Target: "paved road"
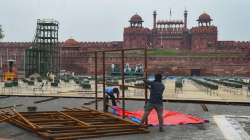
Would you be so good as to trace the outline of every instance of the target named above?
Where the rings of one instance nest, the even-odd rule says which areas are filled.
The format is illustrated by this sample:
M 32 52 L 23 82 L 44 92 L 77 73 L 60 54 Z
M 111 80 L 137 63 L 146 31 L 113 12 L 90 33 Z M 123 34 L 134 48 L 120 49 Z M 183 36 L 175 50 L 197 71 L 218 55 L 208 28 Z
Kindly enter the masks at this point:
M 223 115 L 250 116 L 250 108 L 246 106 L 219 105 L 207 105 L 208 112 L 204 112 L 202 108 L 199 104 L 175 103 L 164 103 L 165 109 L 177 111 L 209 119 L 210 123 L 206 124 L 194 125 L 188 125 L 166 126 L 165 129 L 166 131 L 163 133 L 158 132 L 158 129 L 153 127 L 149 128 L 152 133 L 146 134 L 141 134 L 124 136 L 120 136 L 100 138 L 92 139 L 95 140 L 143 140 L 181 140 L 225 140 L 223 135 L 213 119 L 213 115 Z M 34 102 L 39 100 L 48 99 L 48 97 L 11 97 L 7 98 L 0 98 L 0 108 L 3 107 L 15 105 L 21 105 L 17 109 L 17 111 L 26 111 L 26 106 L 37 106 L 39 111 L 61 110 L 63 106 L 72 107 L 79 107 L 84 103 L 92 101 L 92 99 L 85 99 L 65 98 L 61 98 L 39 103 L 34 105 Z M 0 138 L 4 138 L 16 140 L 40 140 L 41 138 L 36 135 L 6 123 L 0 123 Z M 127 109 L 130 110 L 135 110 L 143 108 L 144 103 L 139 101 L 126 101 Z M 103 102 L 99 102 L 99 106 L 101 106 Z M 94 107 L 91 104 L 90 107 Z

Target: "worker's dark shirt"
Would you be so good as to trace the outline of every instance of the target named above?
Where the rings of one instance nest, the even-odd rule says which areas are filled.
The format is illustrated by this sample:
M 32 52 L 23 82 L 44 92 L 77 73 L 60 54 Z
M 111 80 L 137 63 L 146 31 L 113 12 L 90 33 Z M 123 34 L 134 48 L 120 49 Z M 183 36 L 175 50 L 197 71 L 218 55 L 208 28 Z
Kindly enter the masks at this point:
M 162 102 L 162 97 L 165 87 L 163 83 L 155 81 L 151 82 L 149 81 L 144 82 L 148 85 L 149 85 L 150 92 L 150 96 L 149 103 L 156 104 L 162 104 L 163 100 Z

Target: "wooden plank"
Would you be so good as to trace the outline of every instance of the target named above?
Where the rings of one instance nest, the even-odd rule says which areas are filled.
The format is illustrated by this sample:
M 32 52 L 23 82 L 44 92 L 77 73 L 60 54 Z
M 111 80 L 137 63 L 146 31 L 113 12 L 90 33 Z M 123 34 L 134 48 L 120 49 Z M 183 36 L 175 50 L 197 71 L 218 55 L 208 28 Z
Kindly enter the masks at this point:
M 54 128 L 56 127 L 52 127 L 48 128 L 50 129 L 49 133 L 54 133 L 59 132 L 57 133 L 67 132 L 65 131 L 69 132 L 84 131 L 91 131 L 95 130 L 93 131 L 108 130 L 124 129 L 125 129 L 144 130 L 139 127 L 131 125 L 129 126 L 130 125 L 124 126 L 126 125 L 122 126 L 120 125 L 118 126 L 112 125 L 112 126 L 96 127 L 92 126 L 88 127 L 73 127 L 64 129 L 63 127 L 58 128 L 60 127 L 58 127 Z
M 79 129 L 84 128 L 85 129 L 88 127 L 78 126 L 66 126 L 62 127 L 56 126 L 44 126 L 42 127 L 37 129 L 38 131 L 51 130 L 60 130 L 75 129 Z
M 92 126 L 87 127 L 79 126 L 62 126 L 64 127 L 58 126 L 50 126 L 52 125 L 46 126 L 42 126 L 42 128 L 38 128 L 37 130 L 52 130 L 50 131 L 56 130 L 60 131 L 61 130 L 66 130 L 70 129 L 68 130 L 83 129 L 87 130 L 91 129 L 89 130 L 95 129 L 93 130 L 100 129 L 115 129 L 127 127 L 137 128 L 141 129 L 137 126 L 126 124 L 127 125 L 123 124 L 125 125 L 119 124 L 116 125 L 103 125 L 97 126 L 99 125 L 95 126 L 94 125 Z
M 36 124 L 40 126 L 49 125 L 59 125 L 72 124 L 79 123 L 73 120 L 71 121 L 65 121 L 57 122 L 59 121 L 55 122 L 46 122 L 38 123 L 40 122 L 36 123 Z
M 140 132 L 136 131 L 131 131 L 133 132 L 119 132 L 119 133 L 117 132 L 105 134 L 101 134 L 93 135 L 95 134 L 91 135 L 81 135 L 75 136 L 59 137 L 53 139 L 56 140 L 63 140 L 76 139 L 80 139 L 93 138 L 100 137 L 113 136 L 126 135 L 133 134 L 137 134 L 141 133 L 142 134 L 147 133 L 149 132 L 138 131 Z
M 112 115 L 108 113 L 101 112 L 99 113 L 110 117 L 113 118 L 120 120 L 124 122 L 131 123 L 136 125 L 140 125 L 136 123 L 128 120 L 123 119 L 119 117 Z M 90 108 L 83 106 L 80 107 L 94 111 L 97 111 Z
M 84 122 L 91 123 L 99 122 L 110 123 L 121 123 L 121 121 L 119 120 L 114 120 L 102 119 L 98 119 L 92 118 L 94 119 L 90 118 L 89 119 L 83 118 L 79 118 L 83 116 L 77 116 L 79 117 L 74 116 L 74 118 L 76 118 Z
M 7 121 L 12 118 L 16 117 L 16 115 L 15 115 L 8 117 L 4 117 L 4 119 L 0 120 L 0 123 Z M 1 114 L 1 117 L 3 117 L 3 114 Z
M 36 126 L 24 117 L 18 112 L 17 112 L 14 110 L 11 111 L 15 112 L 15 114 L 21 118 L 22 120 L 23 118 L 23 122 L 24 121 L 34 129 L 36 129 Z
M 50 125 L 46 126 L 42 125 L 43 129 L 42 127 L 41 130 L 44 129 L 57 130 L 72 129 L 78 128 L 91 129 L 93 128 L 98 129 L 102 128 L 109 129 L 115 128 L 113 129 L 121 128 L 130 127 L 135 128 L 139 128 L 139 126 L 136 126 L 132 124 L 116 124 L 108 125 L 110 124 L 107 124 L 103 125 L 93 125 L 88 127 L 74 126 L 63 126 L 65 127 L 57 126 L 52 126 Z
M 52 134 L 48 134 L 48 137 L 52 138 L 61 137 L 75 136 L 79 136 L 84 135 L 86 136 L 95 134 L 98 135 L 110 133 L 128 132 L 144 132 L 136 129 L 132 129 L 124 128 L 126 129 L 122 129 L 106 130 L 99 130 L 87 132 L 82 131 L 78 132 L 68 132 L 60 133 Z
M 104 116 L 98 112 L 94 112 L 88 111 L 89 112 L 82 111 L 84 112 L 80 111 L 60 111 L 65 113 L 69 115 L 71 115 L 77 117 L 77 116 L 89 118 L 105 118 L 105 116 Z
M 18 112 L 21 113 L 23 115 L 44 115 L 57 114 L 57 112 L 53 111 L 45 111 L 41 112 Z
M 60 119 L 56 120 L 48 119 L 33 119 L 35 120 L 29 119 L 32 123 L 40 123 L 53 122 L 64 122 L 71 121 L 73 120 L 65 119 Z
M 28 127 L 31 127 L 26 124 L 22 122 L 21 122 L 16 118 L 11 118 L 7 120 L 9 123 L 20 126 L 30 128 Z M 9 117 L 8 115 L 4 114 L 1 115 L 6 118 Z
M 50 139 L 69 139 L 86 138 L 108 136 L 119 135 L 123 134 L 144 133 L 148 133 L 144 128 L 140 128 L 138 124 L 127 121 L 120 118 L 107 113 L 98 112 L 89 108 L 81 109 L 74 108 L 72 109 L 68 109 L 65 111 L 38 112 L 28 113 L 21 113 L 13 111 L 17 117 L 10 118 L 7 121 L 15 125 L 31 131 L 45 138 Z M 11 117 L 11 114 L 7 112 L 3 117 Z
M 89 126 L 89 124 L 81 121 L 66 114 L 62 112 L 58 112 L 60 111 L 57 112 L 65 116 L 66 117 L 67 117 L 79 123 L 84 126 Z
M 87 112 L 79 112 L 81 111 L 75 112 L 70 112 L 60 111 L 68 114 L 76 115 L 74 116 L 80 116 L 93 117 L 100 117 L 98 118 L 103 117 L 105 117 L 103 115 L 99 113 Z
M 108 123 L 109 122 L 124 123 L 128 123 L 122 119 L 119 118 L 119 119 L 113 117 L 113 116 L 111 117 L 104 114 L 99 114 L 99 115 L 94 117 L 94 118 L 90 116 L 92 115 L 86 116 L 87 114 L 82 115 L 78 114 L 71 114 L 71 116 L 75 116 L 74 117 L 79 119 L 85 122 L 85 121 L 90 123 L 91 122 L 100 121 L 104 122 L 104 121 Z M 133 123 L 134 125 L 138 125 L 139 124 Z M 90 112 L 89 114 L 91 114 Z
M 114 136 L 127 135 L 136 134 L 140 134 L 137 132 L 121 132 L 123 133 L 119 132 L 121 133 L 108 134 L 96 135 L 82 136 L 76 136 L 68 137 L 54 138 L 54 140 L 62 140 L 77 139 L 85 139 L 94 138 L 103 137 Z
M 103 125 L 95 125 L 92 127 L 114 127 L 112 126 L 117 127 L 127 127 L 127 126 L 140 127 L 138 125 L 130 124 L 105 124 Z
M 8 120 L 9 122 L 10 123 L 16 126 L 17 127 L 22 128 L 29 131 L 33 132 L 45 138 L 47 137 L 45 136 L 41 134 L 40 134 L 28 125 L 27 124 L 20 121 L 14 118 L 12 118 Z

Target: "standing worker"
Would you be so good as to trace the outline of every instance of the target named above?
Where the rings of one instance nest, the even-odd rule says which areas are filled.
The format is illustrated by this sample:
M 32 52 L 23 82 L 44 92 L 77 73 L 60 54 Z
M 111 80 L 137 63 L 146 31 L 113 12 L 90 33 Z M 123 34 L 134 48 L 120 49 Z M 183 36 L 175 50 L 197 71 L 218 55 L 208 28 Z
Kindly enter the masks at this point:
M 119 103 L 120 103 L 119 98 L 119 89 L 115 87 L 109 87 L 105 88 L 105 100 L 104 98 L 105 105 L 105 109 L 106 113 L 108 111 L 108 107 L 109 99 L 110 98 L 112 102 L 112 106 L 117 106 L 116 102 Z M 113 95 L 116 94 L 116 97 Z
M 159 122 L 159 131 L 162 132 L 164 131 L 163 126 L 163 102 L 162 97 L 165 87 L 163 83 L 162 82 L 162 75 L 160 74 L 156 74 L 155 76 L 155 80 L 151 82 L 152 81 L 144 81 L 147 87 L 148 86 L 150 90 L 150 98 L 146 105 L 145 104 L 144 110 L 144 114 L 141 120 L 141 125 L 143 125 L 148 117 L 150 112 L 153 110 L 151 109 L 155 109 L 157 113 Z

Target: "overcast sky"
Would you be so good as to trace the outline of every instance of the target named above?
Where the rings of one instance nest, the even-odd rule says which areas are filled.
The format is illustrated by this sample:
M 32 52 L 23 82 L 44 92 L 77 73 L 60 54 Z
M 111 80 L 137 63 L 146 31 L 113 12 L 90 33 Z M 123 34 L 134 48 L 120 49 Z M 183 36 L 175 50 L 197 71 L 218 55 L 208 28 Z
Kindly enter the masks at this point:
M 40 18 L 54 18 L 60 22 L 59 36 L 59 40 L 62 41 L 72 37 L 79 41 L 121 41 L 123 38 L 123 28 L 129 25 L 128 21 L 131 16 L 136 13 L 142 16 L 144 21 L 143 25 L 152 29 L 152 14 L 153 10 L 157 10 L 158 14 L 158 19 L 169 19 L 169 15 L 170 7 L 172 10 L 172 19 L 183 19 L 183 12 L 185 8 L 189 11 L 188 18 L 188 27 L 196 26 L 197 24 L 196 20 L 201 13 L 206 12 L 212 16 L 214 25 L 218 26 L 220 40 L 250 40 L 250 0 L 0 0 L 1 7 L 0 10 L 0 24 L 4 30 L 5 38 L 1 41 L 32 41 L 34 36 L 36 25 L 36 20 Z

